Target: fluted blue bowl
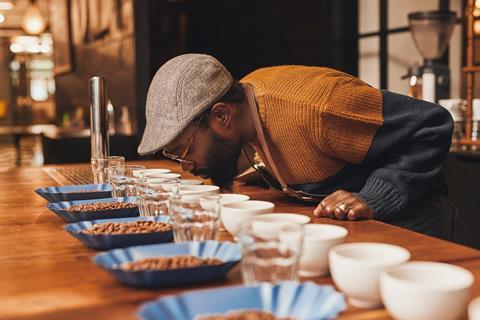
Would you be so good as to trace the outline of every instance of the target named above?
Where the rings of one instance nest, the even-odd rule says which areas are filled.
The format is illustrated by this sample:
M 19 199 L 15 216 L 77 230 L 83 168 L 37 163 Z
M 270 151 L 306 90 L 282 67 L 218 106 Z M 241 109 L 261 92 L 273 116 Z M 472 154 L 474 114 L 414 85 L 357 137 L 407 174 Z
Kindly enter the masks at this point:
M 241 250 L 240 245 L 229 242 L 206 241 L 204 242 L 185 242 L 179 243 L 147 245 L 111 250 L 107 252 L 98 254 L 92 258 L 95 263 L 113 275 L 117 280 L 128 285 L 142 287 L 170 287 L 203 283 L 216 280 L 221 278 L 236 264 L 241 260 Z M 190 255 L 205 258 L 211 258 L 215 257 L 221 259 L 224 263 L 217 265 L 159 271 L 154 270 L 136 271 L 125 271 L 119 268 L 120 264 L 153 257 L 170 256 L 176 256 L 179 255 Z
M 118 198 L 108 198 L 89 200 L 68 201 L 53 203 L 49 203 L 47 206 L 50 210 L 68 222 L 88 221 L 91 220 L 115 218 L 134 217 L 139 215 L 139 211 L 138 206 L 130 208 L 126 208 L 110 210 L 86 211 L 82 211 L 72 212 L 68 211 L 69 208 L 76 205 L 91 203 L 110 202 L 122 202 L 137 203 L 137 197 L 120 197 Z
M 142 305 L 139 311 L 139 318 L 147 320 L 163 319 L 192 320 L 201 315 L 222 314 L 245 310 L 260 310 L 272 313 L 278 317 L 291 317 L 304 320 L 321 320 L 334 318 L 346 308 L 344 296 L 329 285 L 318 285 L 312 282 L 297 283 L 293 282 L 282 282 L 278 284 L 263 283 L 253 286 L 235 286 L 217 289 L 199 290 L 173 296 L 168 296 Z
M 83 221 L 66 225 L 64 229 L 88 247 L 95 249 L 108 250 L 106 249 L 122 248 L 130 246 L 135 246 L 149 244 L 172 242 L 173 238 L 173 232 L 171 231 L 135 234 L 113 235 L 96 235 L 86 234 L 81 231 L 91 228 L 94 224 L 109 223 L 107 222 L 120 223 L 131 222 L 141 220 L 169 223 L 169 217 L 165 216 L 158 216 L 156 217 L 140 217 L 111 219 L 104 219 L 88 221 Z
M 106 184 L 87 184 L 83 185 L 54 186 L 51 187 L 38 188 L 34 191 L 49 202 L 73 201 L 76 200 L 99 199 L 112 197 L 112 190 L 110 185 Z M 99 190 L 94 192 L 80 192 L 83 190 Z

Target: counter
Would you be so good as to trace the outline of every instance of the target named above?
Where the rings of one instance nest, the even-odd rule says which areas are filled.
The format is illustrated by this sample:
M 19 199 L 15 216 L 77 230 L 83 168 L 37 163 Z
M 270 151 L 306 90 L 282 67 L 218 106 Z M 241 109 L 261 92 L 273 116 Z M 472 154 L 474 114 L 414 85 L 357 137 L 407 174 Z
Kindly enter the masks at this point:
M 0 319 L 135 319 L 138 308 L 144 302 L 165 295 L 178 293 L 193 289 L 224 286 L 241 283 L 240 269 L 237 267 L 231 271 L 226 279 L 219 282 L 202 285 L 179 288 L 150 290 L 130 288 L 117 282 L 114 278 L 92 263 L 91 257 L 98 252 L 87 248 L 63 230 L 64 222 L 45 207 L 46 201 L 34 193 L 35 188 L 57 184 L 41 168 L 17 168 L 0 172 L 0 276 Z M 276 212 L 291 212 L 300 213 L 310 216 L 314 222 L 328 222 L 346 227 L 349 231 L 348 242 L 361 241 L 383 242 L 403 246 L 411 252 L 413 260 L 424 260 L 448 262 L 465 267 L 475 274 L 476 279 L 471 298 L 480 295 L 480 251 L 460 245 L 426 236 L 375 221 L 365 221 L 351 222 L 316 218 L 312 216 L 313 206 L 300 203 L 290 199 L 276 192 L 255 187 L 235 186 L 235 192 L 244 193 L 255 199 L 271 201 L 276 202 Z M 360 310 L 350 307 L 339 319 L 390 319 L 385 309 L 369 310 Z M 166 167 L 176 171 L 180 171 L 177 165 L 166 161 L 144 162 L 147 167 Z M 318 283 L 332 283 L 330 277 L 326 276 L 311 279 Z M 222 234 L 223 239 L 229 239 L 228 234 Z

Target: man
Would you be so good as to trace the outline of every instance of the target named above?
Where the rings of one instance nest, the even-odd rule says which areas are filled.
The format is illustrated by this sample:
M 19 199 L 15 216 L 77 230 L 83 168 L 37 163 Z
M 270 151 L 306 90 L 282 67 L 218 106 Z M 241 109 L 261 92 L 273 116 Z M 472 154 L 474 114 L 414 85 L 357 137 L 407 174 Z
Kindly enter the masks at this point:
M 292 197 L 320 201 L 314 213 L 318 216 L 352 220 L 373 218 L 420 232 L 447 239 L 451 238 L 456 211 L 447 200 L 448 190 L 441 171 L 444 161 L 449 150 L 453 125 L 449 113 L 440 106 L 405 96 L 373 88 L 356 78 L 328 68 L 299 66 L 284 66 L 264 68 L 254 71 L 239 82 L 235 81 L 223 65 L 211 56 L 199 54 L 185 54 L 170 60 L 159 69 L 150 85 L 146 108 L 146 128 L 138 151 L 142 156 L 162 150 L 165 156 L 180 162 L 183 169 L 212 180 L 216 185 L 229 186 L 237 174 L 237 163 L 243 149 L 250 145 L 259 155 L 266 168 L 260 172 L 270 184 L 280 188 Z

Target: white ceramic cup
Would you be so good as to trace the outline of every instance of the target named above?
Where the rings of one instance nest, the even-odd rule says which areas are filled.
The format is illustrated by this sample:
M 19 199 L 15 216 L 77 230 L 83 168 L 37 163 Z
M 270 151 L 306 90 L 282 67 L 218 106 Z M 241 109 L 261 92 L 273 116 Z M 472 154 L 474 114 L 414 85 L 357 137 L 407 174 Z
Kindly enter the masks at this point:
M 159 175 L 164 175 L 162 174 L 170 173 L 170 171 L 169 169 L 157 168 L 155 169 L 145 169 L 144 172 L 144 177 L 147 178 L 154 178 L 159 177 L 160 179 Z
M 473 300 L 470 303 L 468 307 L 468 312 L 469 320 L 480 320 L 480 297 L 478 297 Z
M 180 179 L 180 184 L 183 185 L 202 185 L 203 183 L 203 181 L 198 179 Z
M 272 202 L 252 200 L 244 201 L 223 205 L 221 209 L 221 220 L 224 226 L 231 235 L 236 236 L 239 230 L 241 224 L 244 220 L 249 219 L 257 215 L 273 212 L 275 206 Z
M 329 261 L 330 273 L 335 284 L 339 289 L 347 295 L 349 304 L 359 308 L 376 308 L 381 306 L 381 300 L 379 284 L 380 274 L 387 269 L 401 264 L 407 262 L 410 258 L 410 253 L 402 247 L 380 243 L 359 242 L 355 243 L 340 244 L 332 248 L 329 253 Z
M 280 230 L 286 225 L 294 223 L 301 225 L 304 225 L 310 222 L 311 219 L 307 216 L 299 214 L 287 213 L 269 213 L 267 214 L 256 215 L 250 219 L 254 221 L 252 224 L 255 233 L 265 239 L 269 239 L 276 238 Z
M 466 311 L 470 292 L 470 288 L 475 278 L 468 270 L 450 264 L 434 262 L 410 262 L 390 269 L 382 273 L 380 283 L 382 300 L 387 310 L 395 319 L 404 320 L 421 320 L 425 319 L 446 320 L 452 320 L 459 319 Z
M 192 195 L 206 193 L 217 193 L 219 192 L 219 188 L 218 186 L 210 185 L 184 185 L 180 184 L 179 191 L 180 195 Z M 172 185 L 162 184 L 162 187 L 167 191 L 171 191 Z
M 221 204 L 224 205 L 246 201 L 250 199 L 250 197 L 246 195 L 240 194 L 221 194 Z M 210 196 L 206 195 L 208 196 L 202 197 L 200 199 L 200 205 L 201 205 L 203 209 L 208 210 L 212 208 L 215 204 L 216 200 L 216 196 Z
M 300 260 L 300 266 L 299 273 L 301 276 L 308 277 L 323 276 L 329 272 L 328 257 L 329 249 L 344 242 L 348 234 L 347 229 L 339 226 L 327 224 L 308 224 L 304 226 L 304 229 L 303 251 Z
M 159 174 L 152 177 L 153 176 L 146 176 L 146 178 L 147 182 L 156 183 L 161 182 L 167 180 L 180 178 L 181 176 L 180 174 L 174 173 L 166 173 L 162 174 Z

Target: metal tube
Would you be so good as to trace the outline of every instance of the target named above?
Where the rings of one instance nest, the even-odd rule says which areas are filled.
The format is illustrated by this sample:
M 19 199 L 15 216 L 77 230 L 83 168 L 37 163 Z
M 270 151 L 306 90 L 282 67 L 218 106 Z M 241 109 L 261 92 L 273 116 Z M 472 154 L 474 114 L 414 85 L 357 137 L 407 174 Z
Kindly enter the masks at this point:
M 90 112 L 91 142 L 91 158 L 108 158 L 109 154 L 108 115 L 107 108 L 108 100 L 106 84 L 106 80 L 100 76 L 94 76 L 89 81 Z

